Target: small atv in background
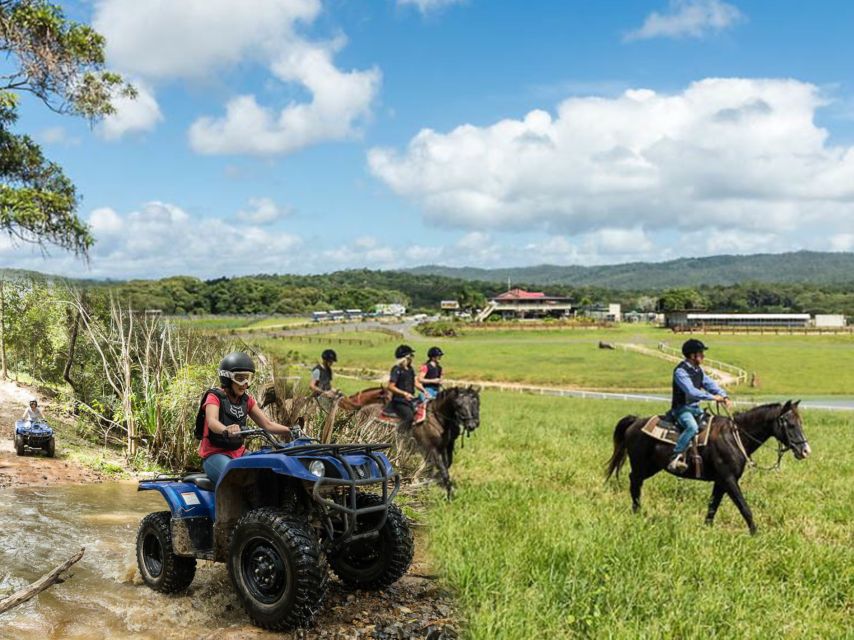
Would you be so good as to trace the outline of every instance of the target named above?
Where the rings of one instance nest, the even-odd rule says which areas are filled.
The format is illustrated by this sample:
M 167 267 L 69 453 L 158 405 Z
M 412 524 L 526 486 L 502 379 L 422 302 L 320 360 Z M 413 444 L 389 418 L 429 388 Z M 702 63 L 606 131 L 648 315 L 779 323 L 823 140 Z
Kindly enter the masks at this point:
M 230 461 L 215 488 L 208 477 L 201 473 L 139 481 L 139 490 L 159 490 L 170 508 L 144 517 L 137 534 L 137 562 L 144 582 L 157 592 L 172 593 L 185 590 L 194 579 L 197 558 L 227 563 L 230 579 L 248 615 L 256 625 L 275 631 L 309 624 L 320 607 L 327 587 L 329 567 L 346 584 L 359 589 L 383 589 L 405 575 L 413 556 L 413 537 L 404 514 L 392 502 L 400 487 L 400 478 L 383 452 L 390 444 L 323 445 L 302 436 L 284 445 L 260 428 L 241 432 L 244 437 L 263 437 L 270 446 Z
M 15 422 L 15 429 L 14 442 L 17 455 L 21 456 L 25 455 L 27 449 L 43 451 L 48 457 L 54 457 L 55 453 L 55 438 L 54 433 L 47 423 L 40 421 L 33 421 L 20 419 Z

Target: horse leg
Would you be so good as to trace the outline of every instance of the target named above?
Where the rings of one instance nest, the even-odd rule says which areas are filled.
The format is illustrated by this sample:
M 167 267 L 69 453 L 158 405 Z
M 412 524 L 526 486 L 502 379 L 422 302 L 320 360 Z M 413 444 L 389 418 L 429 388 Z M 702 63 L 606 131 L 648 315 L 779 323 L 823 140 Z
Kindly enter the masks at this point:
M 644 479 L 642 475 L 633 468 L 630 474 L 630 490 L 632 501 L 632 509 L 634 513 L 637 513 L 640 509 L 641 490 Z
M 727 493 L 736 505 L 747 525 L 751 534 L 755 534 L 757 529 L 753 519 L 753 515 L 744 498 L 737 480 L 732 477 L 725 479 L 725 488 Z
M 448 468 L 445 462 L 444 455 L 436 450 L 435 448 L 432 448 L 430 456 L 440 475 L 443 486 L 446 490 L 448 500 L 452 500 L 453 488 Z
M 715 516 L 725 493 L 725 487 L 719 482 L 715 482 L 714 484 L 712 493 L 705 522 L 706 524 L 711 526 L 713 524 Z

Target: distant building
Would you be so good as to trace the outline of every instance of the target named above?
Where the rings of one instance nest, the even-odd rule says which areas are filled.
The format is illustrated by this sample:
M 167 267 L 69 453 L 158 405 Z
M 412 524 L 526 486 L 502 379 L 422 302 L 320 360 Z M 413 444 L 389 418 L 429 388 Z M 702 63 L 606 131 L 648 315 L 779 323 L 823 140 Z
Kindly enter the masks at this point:
M 680 311 L 675 311 L 666 313 L 666 326 L 673 329 L 700 329 L 708 327 L 770 327 L 789 328 L 808 327 L 811 323 L 811 316 L 807 314 L 781 313 L 715 313 Z
M 847 325 L 846 316 L 839 314 L 817 314 L 814 319 L 814 326 L 817 328 L 841 328 Z
M 521 289 L 515 288 L 492 298 L 483 310 L 478 313 L 475 320 L 482 322 L 492 315 L 497 314 L 506 319 L 523 319 L 570 316 L 574 305 L 569 298 L 557 296 L 550 296 L 542 292 L 532 292 Z
M 458 311 L 460 308 L 460 303 L 456 300 L 442 300 L 440 304 L 441 310 L 446 311 Z
M 406 312 L 406 308 L 404 305 L 396 303 L 389 303 L 385 304 L 379 304 L 375 305 L 375 313 L 379 316 L 403 316 Z
M 612 303 L 605 305 L 598 305 L 582 308 L 582 314 L 587 317 L 600 321 L 620 323 L 622 319 L 621 304 Z

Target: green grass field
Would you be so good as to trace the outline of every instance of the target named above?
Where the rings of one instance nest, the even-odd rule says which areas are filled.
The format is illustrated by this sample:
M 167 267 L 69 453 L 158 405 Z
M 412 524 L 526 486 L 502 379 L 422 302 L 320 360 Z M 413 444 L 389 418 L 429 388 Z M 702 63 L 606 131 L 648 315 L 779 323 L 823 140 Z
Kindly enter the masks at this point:
M 669 389 L 672 363 L 639 354 L 597 349 L 599 341 L 639 343 L 653 347 L 663 341 L 677 348 L 686 337 L 660 329 L 625 325 L 614 329 L 547 331 L 474 331 L 457 338 L 418 338 L 411 341 L 422 359 L 430 345 L 439 344 L 447 354 L 443 362 L 449 376 L 464 379 L 502 381 L 593 389 L 665 391 Z M 760 387 L 754 389 L 744 385 L 735 391 L 737 395 L 812 396 L 854 395 L 854 336 L 725 335 L 698 335 L 711 347 L 710 356 L 757 373 Z M 384 369 L 391 367 L 393 343 L 379 342 L 373 345 L 335 345 L 342 366 Z M 292 340 L 266 341 L 265 346 L 274 353 L 299 352 L 311 363 L 324 345 Z
M 627 335 L 591 330 L 576 330 L 567 332 L 507 331 L 476 333 L 453 339 L 418 338 L 408 341 L 417 349 L 419 360 L 424 359 L 427 349 L 434 344 L 440 344 L 447 354 L 444 361 L 449 376 L 460 379 L 503 381 L 596 389 L 635 389 L 660 390 L 669 387 L 669 377 L 673 366 L 664 361 L 637 354 L 598 349 L 598 340 L 628 339 Z M 329 343 L 339 354 L 339 366 L 364 367 L 383 370 L 391 368 L 395 342 L 383 342 L 372 345 L 337 345 Z M 261 344 L 273 353 L 284 353 L 290 350 L 298 351 L 310 361 L 318 357 L 323 345 L 307 344 L 302 340 L 266 340 Z M 340 334 L 344 339 L 352 334 Z
M 457 592 L 468 638 L 592 637 L 599 638 L 849 638 L 854 601 L 854 505 L 854 455 L 848 414 L 806 413 L 805 428 L 815 454 L 801 463 L 788 456 L 780 473 L 748 471 L 741 484 L 761 530 L 751 538 L 733 504 L 726 497 L 713 529 L 702 525 L 711 485 L 659 475 L 645 484 L 643 514 L 632 515 L 625 475 L 619 482 L 603 483 L 602 468 L 611 451 L 611 435 L 616 419 L 629 412 L 650 413 L 651 405 L 545 398 L 488 391 L 483 398 L 481 429 L 459 453 L 453 471 L 459 488 L 455 501 L 447 503 L 437 497 L 429 512 L 431 552 L 446 581 Z M 757 453 L 758 462 L 770 463 L 775 458 L 770 447 Z

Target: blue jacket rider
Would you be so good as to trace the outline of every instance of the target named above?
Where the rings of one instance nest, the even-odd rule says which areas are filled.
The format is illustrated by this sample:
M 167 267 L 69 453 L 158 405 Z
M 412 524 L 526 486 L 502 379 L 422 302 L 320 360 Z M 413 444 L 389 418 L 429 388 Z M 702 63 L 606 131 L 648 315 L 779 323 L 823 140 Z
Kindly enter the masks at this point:
M 683 473 L 688 469 L 683 454 L 699 430 L 697 421 L 703 414 L 703 410 L 700 406 L 700 401 L 716 401 L 730 407 L 731 403 L 726 393 L 713 379 L 706 375 L 701 366 L 707 347 L 700 340 L 690 339 L 683 344 L 682 351 L 685 358 L 674 370 L 673 377 L 671 414 L 676 420 L 682 431 L 673 450 L 667 470 L 676 473 Z

